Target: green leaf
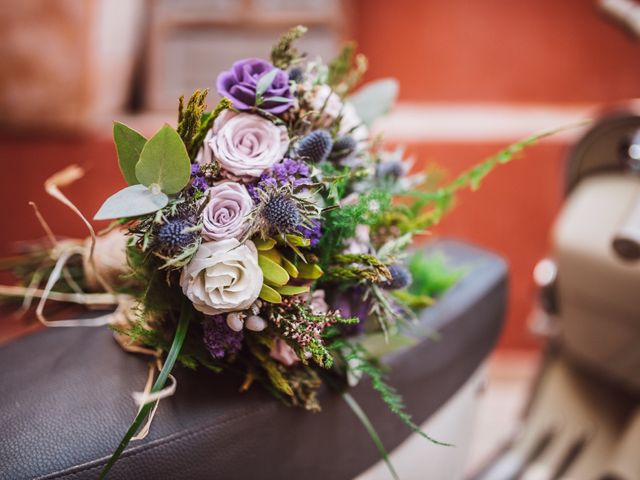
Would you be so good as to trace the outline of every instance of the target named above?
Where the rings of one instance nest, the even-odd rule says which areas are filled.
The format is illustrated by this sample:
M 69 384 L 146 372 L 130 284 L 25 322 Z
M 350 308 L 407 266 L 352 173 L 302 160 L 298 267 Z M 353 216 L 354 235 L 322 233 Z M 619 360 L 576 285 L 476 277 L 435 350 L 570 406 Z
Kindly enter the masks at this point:
M 288 273 L 292 278 L 298 278 L 299 273 L 298 269 L 292 262 L 287 259 L 283 257 L 281 258 L 282 264 L 282 265 Z
M 310 244 L 310 240 L 306 238 L 296 235 L 290 234 L 285 235 L 286 242 L 290 245 L 300 247 L 308 247 Z
M 184 188 L 189 183 L 191 164 L 184 143 L 176 131 L 168 125 L 164 125 L 146 144 L 142 150 L 140 157 L 135 169 L 136 176 L 140 183 L 149 187 L 155 184 L 166 194 L 175 194 Z
M 124 178 L 129 185 L 134 185 L 139 183 L 135 173 L 135 168 L 147 139 L 139 133 L 126 125 L 119 122 L 113 122 L 113 137 L 117 152 L 119 166 Z
M 263 273 L 265 282 L 279 286 L 285 285 L 289 280 L 289 276 L 286 270 L 272 259 L 264 255 L 265 251 L 263 254 L 259 254 L 258 261 L 260 267 Z
M 379 452 L 383 460 L 387 466 L 392 476 L 395 480 L 399 480 L 398 475 L 393 466 L 389 458 L 389 456 L 381 440 L 369 418 L 356 401 L 349 393 L 343 391 L 342 397 L 363 425 Z
M 271 260 L 275 263 L 279 265 L 280 265 L 281 259 L 282 259 L 281 255 L 278 250 L 274 249 L 270 249 L 272 250 L 260 251 L 259 250 L 259 255 L 267 258 Z
M 272 249 L 276 244 L 276 240 L 272 238 L 268 238 L 263 240 L 264 239 L 257 238 L 253 240 L 254 245 L 255 245 L 258 251 L 267 251 Z
M 258 81 L 256 87 L 256 96 L 261 97 L 268 89 L 272 84 L 279 70 L 275 68 L 268 72 L 261 77 Z
M 279 96 L 273 96 L 271 97 L 266 97 L 265 100 L 266 101 L 285 103 L 288 103 L 293 101 L 291 100 L 293 99 Z
M 355 108 L 358 115 L 364 124 L 370 126 L 376 119 L 389 111 L 395 102 L 399 88 L 397 80 L 390 78 L 385 78 L 368 83 L 353 95 L 349 97 L 349 101 Z
M 281 295 L 289 296 L 302 294 L 310 291 L 310 286 L 285 285 L 276 289 Z
M 270 303 L 281 303 L 282 299 L 281 295 L 275 290 L 271 287 L 265 284 L 263 284 L 262 288 L 258 297 Z
M 298 268 L 299 272 L 299 278 L 304 279 L 309 279 L 314 280 L 320 278 L 324 273 L 322 269 L 319 265 L 315 264 L 299 264 L 297 268 Z
M 193 312 L 191 304 L 185 296 L 182 303 L 180 316 L 174 337 L 168 354 L 162 369 L 151 389 L 151 393 L 157 392 L 163 388 L 173 368 L 184 343 Z M 129 443 L 131 439 L 140 427 L 147 416 L 151 411 L 156 402 L 151 402 L 143 405 L 138 412 L 134 420 L 123 438 L 105 466 L 100 473 L 100 480 L 105 479 L 110 470 L 117 461 Z
M 137 184 L 125 188 L 109 197 L 103 204 L 95 215 L 93 220 L 99 220 L 134 217 L 154 212 L 166 206 L 168 202 L 168 196 L 161 192 L 155 194 L 148 188 L 143 185 Z

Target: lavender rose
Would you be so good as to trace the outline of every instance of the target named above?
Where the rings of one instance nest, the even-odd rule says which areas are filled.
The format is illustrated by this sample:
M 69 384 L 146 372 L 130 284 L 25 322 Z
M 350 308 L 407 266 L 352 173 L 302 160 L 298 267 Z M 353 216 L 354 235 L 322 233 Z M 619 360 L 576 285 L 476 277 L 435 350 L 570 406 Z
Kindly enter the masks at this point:
M 235 62 L 230 70 L 221 73 L 217 79 L 217 89 L 219 94 L 230 99 L 237 110 L 248 110 L 257 107 L 274 114 L 280 114 L 290 108 L 293 102 L 288 75 L 285 71 L 278 69 L 268 62 L 260 59 L 250 58 Z M 261 78 L 273 71 L 277 71 L 271 83 L 258 99 L 257 90 L 258 84 Z
M 232 238 L 240 239 L 246 232 L 249 227 L 247 220 L 247 216 L 253 208 L 253 202 L 246 188 L 241 184 L 226 181 L 218 184 L 208 189 L 209 201 L 202 214 L 202 220 L 203 226 L 202 235 L 206 240 L 217 241 Z
M 285 127 L 277 126 L 270 121 L 259 116 L 245 113 L 236 113 L 226 110 L 215 120 L 211 135 L 203 147 L 205 151 L 201 156 L 205 162 L 207 158 L 206 149 L 210 149 L 213 155 L 218 161 L 223 170 L 229 173 L 237 179 L 244 179 L 258 177 L 266 170 L 282 159 L 289 146 L 289 138 Z
M 183 269 L 180 279 L 180 284 L 184 293 L 191 301 L 196 309 L 208 315 L 215 315 L 228 312 L 248 309 L 258 297 L 263 283 L 263 275 L 258 263 L 257 249 L 250 240 L 242 244 L 236 239 L 229 239 L 216 242 L 210 242 L 202 243 L 193 258 Z

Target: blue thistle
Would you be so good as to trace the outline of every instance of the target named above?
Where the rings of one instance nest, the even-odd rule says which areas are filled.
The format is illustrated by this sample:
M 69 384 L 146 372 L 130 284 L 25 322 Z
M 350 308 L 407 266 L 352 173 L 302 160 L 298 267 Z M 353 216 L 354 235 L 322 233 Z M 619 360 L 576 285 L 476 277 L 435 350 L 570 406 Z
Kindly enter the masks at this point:
M 288 233 L 296 230 L 301 222 L 301 215 L 296 205 L 292 199 L 287 196 L 280 194 L 271 197 L 266 201 L 262 210 L 262 215 L 268 224 L 272 229 L 282 233 Z
M 237 332 L 229 328 L 224 315 L 216 315 L 214 316 L 207 316 L 203 324 L 203 341 L 207 349 L 213 358 L 218 360 L 229 354 L 237 353 L 242 348 L 243 332 L 241 331 Z
M 304 72 L 302 68 L 298 67 L 294 67 L 289 70 L 289 80 L 294 82 L 298 84 L 302 83 L 304 80 Z
M 338 138 L 334 143 L 330 155 L 331 159 L 335 160 L 339 160 L 347 157 L 355 151 L 357 147 L 357 142 L 352 136 L 348 135 Z
M 172 254 L 177 252 L 193 243 L 196 238 L 196 233 L 191 231 L 186 230 L 194 226 L 192 223 L 182 218 L 173 218 L 158 227 L 155 237 L 159 249 L 165 253 Z
M 397 264 L 388 265 L 388 269 L 391 275 L 392 279 L 389 281 L 384 283 L 382 286 L 389 289 L 394 290 L 405 288 L 411 284 L 412 280 L 411 274 L 404 266 Z
M 325 130 L 316 130 L 307 135 L 300 140 L 296 149 L 296 152 L 299 157 L 307 159 L 315 163 L 319 163 L 327 159 L 332 150 L 332 139 L 330 134 Z

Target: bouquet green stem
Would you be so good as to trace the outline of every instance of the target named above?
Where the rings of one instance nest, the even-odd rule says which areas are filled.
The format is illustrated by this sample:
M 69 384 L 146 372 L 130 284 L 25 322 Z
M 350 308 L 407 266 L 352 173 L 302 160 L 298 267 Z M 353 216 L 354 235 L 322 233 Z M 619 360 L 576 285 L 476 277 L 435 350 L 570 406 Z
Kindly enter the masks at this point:
M 163 389 L 174 366 L 184 342 L 192 316 L 193 310 L 190 303 L 185 296 L 182 303 L 180 315 L 175 335 L 164 365 L 159 374 L 151 390 L 151 394 Z M 105 466 L 102 470 L 99 479 L 105 479 L 113 465 L 117 462 L 121 455 L 152 409 L 155 402 L 149 402 L 142 406 L 128 430 Z

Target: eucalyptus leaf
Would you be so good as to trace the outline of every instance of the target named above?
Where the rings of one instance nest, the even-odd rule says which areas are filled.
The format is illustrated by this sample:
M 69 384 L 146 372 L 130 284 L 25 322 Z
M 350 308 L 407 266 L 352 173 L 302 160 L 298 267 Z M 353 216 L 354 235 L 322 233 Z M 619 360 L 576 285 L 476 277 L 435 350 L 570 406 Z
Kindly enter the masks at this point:
M 275 68 L 262 76 L 258 81 L 256 87 L 256 96 L 261 97 L 268 89 L 272 84 L 279 70 Z
M 114 122 L 113 127 L 113 136 L 116 147 L 119 166 L 124 178 L 129 185 L 134 185 L 139 183 L 135 173 L 135 169 L 141 154 L 143 148 L 147 141 L 147 139 L 139 133 L 126 125 L 119 122 Z
M 109 197 L 103 204 L 95 215 L 93 220 L 99 220 L 134 217 L 154 212 L 166 206 L 168 202 L 168 196 L 161 192 L 155 194 L 148 188 L 143 185 L 137 184 L 125 188 Z
M 177 132 L 171 127 L 165 124 L 146 144 L 142 150 L 140 157 L 135 169 L 136 176 L 139 182 L 148 187 L 157 184 L 165 194 L 175 194 L 184 188 L 189 183 L 191 164 L 185 145 Z
M 293 99 L 280 96 L 271 96 L 273 97 L 269 97 L 265 98 L 265 101 L 275 102 L 286 103 L 292 102 L 292 100 Z
M 364 124 L 370 126 L 375 120 L 389 111 L 395 102 L 398 93 L 399 87 L 398 81 L 392 78 L 385 78 L 368 83 L 347 99 L 354 107 L 358 115 Z

